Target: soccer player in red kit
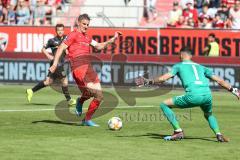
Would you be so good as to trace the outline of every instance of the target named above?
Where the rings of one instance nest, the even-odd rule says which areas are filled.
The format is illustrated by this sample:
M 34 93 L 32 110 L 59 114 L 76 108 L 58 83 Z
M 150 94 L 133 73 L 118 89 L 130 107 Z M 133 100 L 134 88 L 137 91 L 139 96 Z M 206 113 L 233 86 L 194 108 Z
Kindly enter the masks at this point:
M 55 54 L 53 65 L 49 68 L 50 72 L 55 72 L 55 71 L 63 50 L 68 48 L 68 55 L 70 62 L 72 70 L 73 77 L 78 86 L 82 93 L 81 97 L 77 101 L 76 108 L 76 112 L 79 117 L 82 113 L 82 108 L 84 101 L 88 100 L 89 98 L 94 97 L 90 104 L 87 112 L 85 118 L 82 123 L 87 126 L 95 126 L 95 127 L 99 126 L 91 120 L 92 116 L 99 106 L 103 99 L 103 95 L 101 85 L 96 72 L 93 69 L 91 65 L 90 50 L 90 45 L 99 50 L 101 50 L 105 48 L 109 45 L 115 42 L 115 41 L 121 34 L 121 32 L 115 32 L 114 37 L 107 41 L 102 43 L 99 43 L 91 39 L 87 34 L 87 30 L 89 26 L 90 20 L 89 16 L 87 14 L 83 14 L 78 17 L 77 29 L 68 34 L 67 38 L 60 46 L 57 51 L 56 56 Z

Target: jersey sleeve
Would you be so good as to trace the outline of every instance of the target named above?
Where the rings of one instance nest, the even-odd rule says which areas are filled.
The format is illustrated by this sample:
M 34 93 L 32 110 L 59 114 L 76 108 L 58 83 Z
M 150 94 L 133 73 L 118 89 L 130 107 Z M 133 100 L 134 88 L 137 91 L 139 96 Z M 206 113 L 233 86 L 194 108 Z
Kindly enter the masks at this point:
M 64 43 L 68 46 L 70 46 L 75 40 L 76 35 L 75 32 L 70 32 L 72 33 L 69 33 L 67 37 L 63 42 Z
M 67 38 L 66 34 L 65 36 L 64 34 L 62 42 L 63 40 L 64 42 Z
M 49 39 L 45 45 L 44 44 L 43 48 L 47 49 L 51 47 L 52 43 L 52 39 Z
M 179 65 L 177 64 L 175 64 L 172 68 L 170 72 L 170 75 L 171 73 L 174 77 L 179 71 Z
M 204 67 L 204 73 L 207 78 L 211 78 L 214 74 L 212 70 L 213 69 L 207 68 L 209 67 Z

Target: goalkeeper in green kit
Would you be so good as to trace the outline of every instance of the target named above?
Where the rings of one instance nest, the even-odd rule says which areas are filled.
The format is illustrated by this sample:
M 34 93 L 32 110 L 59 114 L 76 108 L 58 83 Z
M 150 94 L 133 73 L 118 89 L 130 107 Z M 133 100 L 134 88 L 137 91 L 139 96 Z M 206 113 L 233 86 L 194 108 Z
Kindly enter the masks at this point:
M 204 116 L 208 122 L 210 127 L 216 135 L 217 140 L 220 142 L 228 142 L 228 139 L 224 137 L 221 133 L 216 119 L 212 112 L 212 98 L 211 91 L 209 87 L 209 79 L 210 79 L 216 82 L 224 88 L 228 90 L 239 99 L 240 93 L 238 89 L 233 87 L 229 84 L 217 76 L 213 74 L 212 70 L 208 68 L 196 63 L 191 61 L 192 55 L 192 51 L 188 48 L 182 48 L 180 51 L 180 56 L 181 62 L 174 65 L 171 71 L 159 77 L 152 79 L 147 79 L 143 77 L 136 79 L 136 83 L 138 86 L 147 85 L 152 85 L 162 83 L 176 75 L 181 79 L 182 85 L 185 90 L 185 95 L 173 97 L 164 101 L 160 104 L 160 107 L 166 117 L 171 124 L 174 129 L 174 133 L 170 136 L 163 137 L 166 140 L 179 140 L 184 138 L 184 134 L 174 113 L 171 108 L 190 108 L 198 106 L 201 108 L 204 113 Z

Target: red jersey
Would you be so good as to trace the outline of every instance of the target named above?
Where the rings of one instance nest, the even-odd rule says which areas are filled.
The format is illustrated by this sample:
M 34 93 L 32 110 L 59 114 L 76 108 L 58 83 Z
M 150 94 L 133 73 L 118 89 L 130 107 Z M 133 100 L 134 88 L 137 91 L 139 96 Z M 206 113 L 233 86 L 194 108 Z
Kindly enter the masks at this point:
M 187 10 L 187 9 L 183 11 L 183 16 L 186 18 L 184 19 L 188 18 L 186 19 L 190 18 L 193 18 L 195 26 L 195 27 L 198 26 L 198 12 L 194 7 L 193 9 Z
M 232 7 L 236 2 L 236 0 L 222 0 L 222 3 L 227 4 L 228 7 Z
M 67 39 L 64 41 L 62 42 L 65 43 L 68 47 L 68 56 L 70 60 L 70 61 L 77 57 L 84 55 L 89 55 L 90 53 L 90 46 L 92 39 L 87 35 L 80 32 L 76 30 L 74 30 L 67 35 Z
M 219 20 L 213 23 L 213 27 L 218 28 L 219 28 L 223 29 L 224 27 L 224 22 L 221 20 Z

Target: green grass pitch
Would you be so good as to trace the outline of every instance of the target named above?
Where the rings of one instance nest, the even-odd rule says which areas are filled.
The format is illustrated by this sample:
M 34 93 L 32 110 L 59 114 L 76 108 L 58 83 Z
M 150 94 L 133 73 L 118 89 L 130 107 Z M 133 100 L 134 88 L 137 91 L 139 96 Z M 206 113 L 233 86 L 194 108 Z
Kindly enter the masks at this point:
M 173 91 L 164 96 L 137 99 L 137 108 L 120 108 L 128 105 L 120 100 L 119 107 L 108 113 L 94 120 L 102 126 L 98 128 L 85 127 L 74 124 L 61 121 L 55 114 L 53 110 L 55 105 L 64 98 L 62 94 L 56 92 L 49 88 L 44 89 L 35 94 L 31 104 L 27 104 L 25 96 L 25 89 L 31 86 L 17 85 L 0 85 L 0 159 L 3 160 L 56 160 L 121 160 L 165 160 L 170 159 L 174 160 L 178 159 L 191 160 L 200 159 L 211 160 L 215 159 L 220 160 L 224 159 L 229 160 L 236 160 L 240 159 L 240 120 L 239 116 L 240 112 L 240 107 L 239 102 L 230 93 L 224 92 L 213 92 L 214 106 L 213 111 L 217 118 L 220 126 L 221 132 L 230 138 L 230 142 L 222 144 L 217 142 L 202 113 L 198 107 L 190 110 L 183 110 L 175 109 L 176 114 L 179 116 L 181 126 L 185 132 L 186 139 L 179 141 L 164 141 L 161 135 L 168 135 L 172 133 L 171 127 L 165 118 L 163 118 L 158 105 L 163 100 L 169 97 L 182 94 L 182 91 Z M 110 131 L 107 127 L 107 120 L 113 116 L 120 116 L 123 120 L 123 128 L 119 131 Z M 112 89 L 103 89 L 112 92 Z

